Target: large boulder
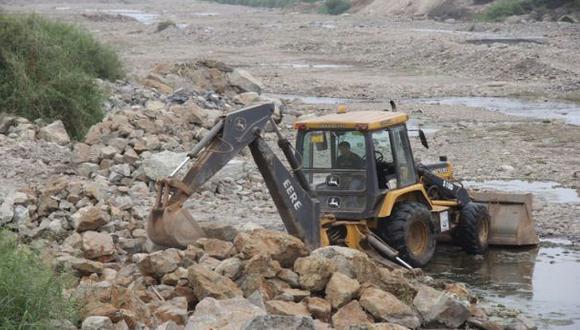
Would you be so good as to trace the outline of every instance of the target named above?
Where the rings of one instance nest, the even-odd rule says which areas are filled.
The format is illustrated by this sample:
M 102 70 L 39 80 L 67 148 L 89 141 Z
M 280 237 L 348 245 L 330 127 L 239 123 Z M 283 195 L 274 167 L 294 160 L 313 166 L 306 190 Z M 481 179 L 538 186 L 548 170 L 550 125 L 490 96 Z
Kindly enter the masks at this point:
M 356 279 L 352 279 L 349 277 L 339 272 L 335 272 L 331 277 L 326 286 L 325 292 L 326 296 L 326 300 L 329 301 L 333 308 L 337 309 L 341 307 L 353 299 L 358 291 L 360 287 L 359 283 Z
M 71 141 L 69 136 L 62 121 L 58 120 L 40 129 L 38 134 L 39 138 L 49 142 L 52 142 L 61 145 L 66 145 Z
M 330 277 L 335 270 L 334 265 L 326 258 L 319 256 L 309 256 L 298 258 L 294 264 L 294 271 L 299 274 L 299 282 L 301 287 L 307 290 L 314 291 L 323 291 Z
M 226 299 L 231 298 L 240 297 L 244 294 L 233 281 L 228 278 L 208 269 L 202 265 L 194 265 L 188 268 L 188 278 L 193 289 L 194 293 L 198 300 L 201 300 L 207 297 L 211 297 L 217 299 Z
M 244 329 L 244 324 L 258 316 L 263 315 L 267 315 L 265 311 L 243 298 L 235 298 L 219 300 L 209 297 L 198 303 L 192 316 L 187 323 L 186 330 L 201 330 L 220 329 L 225 330 Z
M 262 229 L 258 229 L 253 231 L 239 233 L 234 240 L 234 245 L 243 258 L 248 259 L 256 255 L 264 253 L 270 255 L 273 259 L 278 261 L 284 267 L 291 267 L 297 258 L 308 255 L 308 251 L 303 242 L 299 239 L 291 235 L 280 232 Z
M 175 271 L 178 267 L 182 260 L 182 258 L 179 250 L 171 248 L 172 249 L 168 249 L 154 252 L 146 256 L 137 263 L 139 269 L 143 275 L 147 275 L 159 278 L 168 273 Z
M 421 285 L 413 301 L 414 306 L 421 315 L 425 324 L 431 327 L 442 327 L 457 328 L 467 320 L 470 316 L 470 311 L 469 306 L 466 302 L 458 300 L 449 294 L 445 293 L 424 285 Z
M 82 234 L 82 249 L 86 258 L 91 259 L 95 259 L 100 257 L 104 257 L 113 255 L 115 251 L 115 248 L 113 240 L 110 234 L 106 233 L 102 233 L 93 231 L 87 231 Z
M 332 317 L 332 325 L 338 330 L 348 329 L 352 326 L 368 324 L 372 324 L 371 320 L 361 307 L 359 301 L 353 300 L 338 310 Z
M 398 324 L 413 329 L 417 328 L 420 324 L 420 320 L 412 309 L 398 299 L 393 295 L 377 288 L 372 287 L 368 287 L 362 290 L 360 300 L 361 306 L 377 319 L 380 320 Z
M 381 279 L 379 268 L 366 254 L 360 251 L 346 247 L 336 246 L 327 246 L 314 250 L 311 254 L 311 256 L 323 257 L 329 260 L 335 267 L 337 271 L 342 273 L 351 278 L 355 279 L 360 283 L 370 282 L 376 284 L 380 283 Z
M 260 94 L 264 88 L 262 82 L 255 78 L 248 72 L 242 69 L 235 69 L 234 71 L 228 74 L 230 84 L 238 88 L 243 92 L 255 92 Z
M 244 330 L 268 330 L 273 329 L 296 330 L 314 330 L 315 326 L 312 318 L 303 316 L 291 316 L 269 315 L 260 315 L 251 320 L 245 324 L 242 328 Z

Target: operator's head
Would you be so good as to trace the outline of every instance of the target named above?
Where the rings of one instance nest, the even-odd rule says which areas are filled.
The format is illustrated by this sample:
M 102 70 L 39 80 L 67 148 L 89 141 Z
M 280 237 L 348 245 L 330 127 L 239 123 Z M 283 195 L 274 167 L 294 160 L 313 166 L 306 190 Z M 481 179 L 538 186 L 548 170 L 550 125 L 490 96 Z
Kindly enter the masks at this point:
M 345 141 L 338 143 L 338 148 L 341 155 L 346 155 L 350 153 L 350 143 L 346 141 Z

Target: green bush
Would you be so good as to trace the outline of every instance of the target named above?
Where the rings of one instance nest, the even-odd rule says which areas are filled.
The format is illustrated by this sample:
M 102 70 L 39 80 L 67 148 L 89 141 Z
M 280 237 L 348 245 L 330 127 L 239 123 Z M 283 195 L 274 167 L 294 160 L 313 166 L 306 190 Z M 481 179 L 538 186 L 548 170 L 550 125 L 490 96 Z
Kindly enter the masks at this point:
M 352 4 L 349 0 L 326 0 L 320 10 L 321 13 L 333 15 L 338 15 L 343 13 L 347 11 L 351 8 Z
M 65 282 L 63 275 L 56 274 L 35 254 L 25 247 L 19 245 L 16 240 L 5 232 L 0 232 L 0 329 L 53 329 L 56 325 L 50 324 L 50 320 L 68 320 L 74 323 L 78 323 L 78 316 L 74 303 L 63 296 L 63 290 Z
M 522 15 L 530 13 L 534 11 L 542 13 L 549 9 L 553 9 L 564 6 L 568 6 L 580 8 L 580 0 L 499 0 L 492 4 L 480 15 L 479 19 L 490 21 L 500 21 L 510 16 L 517 15 Z
M 0 111 L 25 117 L 31 120 L 41 118 L 47 121 L 62 120 L 72 138 L 81 139 L 90 126 L 100 121 L 103 117 L 102 108 L 103 96 L 94 78 L 113 80 L 123 77 L 121 61 L 112 49 L 101 44 L 87 32 L 69 24 L 50 21 L 36 15 L 26 16 L 11 16 L 0 13 Z

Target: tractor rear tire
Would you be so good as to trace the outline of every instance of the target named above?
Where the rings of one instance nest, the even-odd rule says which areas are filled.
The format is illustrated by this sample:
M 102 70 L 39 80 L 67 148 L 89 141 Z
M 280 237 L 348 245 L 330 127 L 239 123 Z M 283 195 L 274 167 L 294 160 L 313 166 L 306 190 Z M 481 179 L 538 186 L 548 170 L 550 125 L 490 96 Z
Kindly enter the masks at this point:
M 431 218 L 431 213 L 425 205 L 415 202 L 399 202 L 394 208 L 389 218 L 380 220 L 378 226 L 378 234 L 388 244 L 399 252 L 399 256 L 413 267 L 423 267 L 430 261 L 435 251 L 436 243 L 436 239 Z
M 471 202 L 464 206 L 460 211 L 460 216 L 459 223 L 450 232 L 451 235 L 455 243 L 462 247 L 465 252 L 472 255 L 483 254 L 487 251 L 488 245 L 488 240 L 490 221 L 490 217 L 487 209 L 485 205 Z

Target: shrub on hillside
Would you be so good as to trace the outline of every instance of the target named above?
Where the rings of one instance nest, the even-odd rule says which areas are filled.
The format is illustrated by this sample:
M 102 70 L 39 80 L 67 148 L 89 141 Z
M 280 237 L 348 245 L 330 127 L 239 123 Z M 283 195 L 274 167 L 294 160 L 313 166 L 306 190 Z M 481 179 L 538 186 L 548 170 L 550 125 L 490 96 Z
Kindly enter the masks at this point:
M 49 266 L 45 265 L 42 260 L 28 249 L 17 244 L 16 239 L 5 232 L 0 231 L 0 329 L 53 329 L 58 327 L 52 322 L 65 319 L 74 323 L 78 321 L 74 303 L 63 296 L 64 280 L 63 276 L 54 273 Z
M 338 15 L 343 13 L 347 11 L 351 8 L 352 4 L 349 0 L 326 0 L 320 10 L 321 13 L 333 15 Z
M 69 24 L 54 22 L 35 15 L 27 16 L 12 16 L 0 13 L 0 112 L 15 114 L 32 120 L 41 118 L 47 121 L 62 120 L 72 138 L 80 139 L 90 126 L 101 120 L 103 116 L 102 109 L 103 96 L 94 78 L 113 80 L 123 77 L 121 62 L 113 50 L 101 44 L 87 32 Z
M 481 19 L 491 21 L 500 21 L 510 16 L 527 14 L 534 11 L 543 12 L 549 9 L 553 9 L 564 6 L 568 6 L 568 8 L 575 8 L 580 9 L 580 0 L 498 0 L 487 8 L 480 17 Z

